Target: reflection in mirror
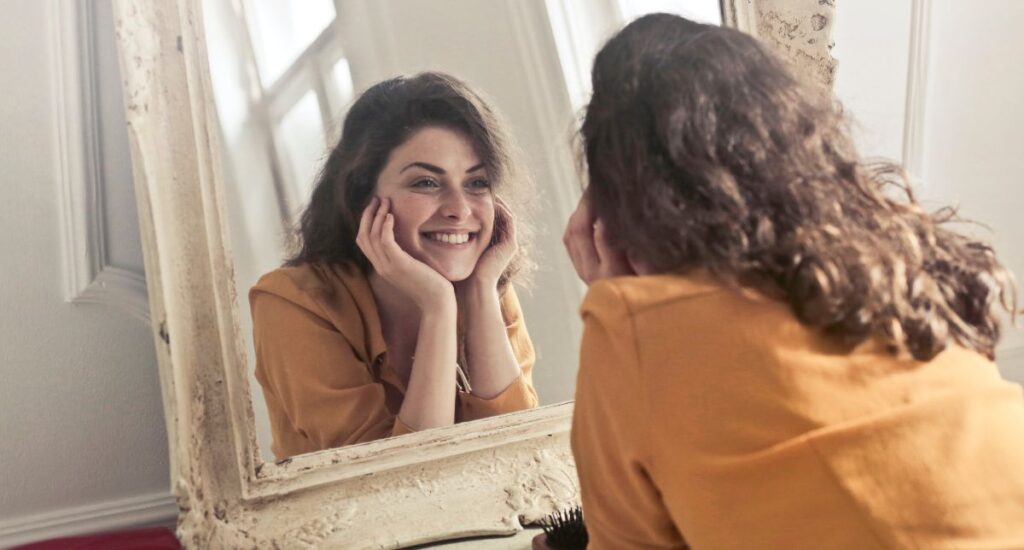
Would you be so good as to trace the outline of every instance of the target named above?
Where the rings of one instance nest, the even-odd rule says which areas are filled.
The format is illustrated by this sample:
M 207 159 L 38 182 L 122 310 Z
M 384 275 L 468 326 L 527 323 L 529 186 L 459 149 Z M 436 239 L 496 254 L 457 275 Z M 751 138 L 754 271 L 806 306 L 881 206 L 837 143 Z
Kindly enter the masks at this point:
M 202 3 L 211 74 L 220 129 L 223 183 L 239 304 L 240 331 L 248 357 L 256 436 L 264 461 L 572 399 L 580 329 L 577 308 L 583 291 L 562 249 L 561 233 L 580 191 L 569 146 L 576 112 L 585 100 L 590 59 L 602 40 L 623 22 L 650 11 L 669 11 L 707 22 L 720 23 L 718 0 L 474 1 L 209 0 Z M 372 87 L 397 75 L 415 75 L 426 70 L 453 76 L 421 76 Z M 255 286 L 251 310 L 247 294 Z

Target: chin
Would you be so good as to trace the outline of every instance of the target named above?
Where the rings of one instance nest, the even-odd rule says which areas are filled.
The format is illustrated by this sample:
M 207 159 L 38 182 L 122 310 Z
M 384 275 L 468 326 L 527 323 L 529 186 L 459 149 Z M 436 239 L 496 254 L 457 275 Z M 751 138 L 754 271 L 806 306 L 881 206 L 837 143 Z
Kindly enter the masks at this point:
M 451 282 L 456 283 L 468 279 L 474 271 L 478 262 L 483 254 L 483 250 L 464 250 L 453 253 L 449 252 L 438 252 L 434 250 L 426 250 L 422 245 L 414 248 L 415 252 L 411 254 L 414 258 L 427 265 Z
M 456 268 L 443 268 L 436 266 L 431 266 L 439 273 L 452 283 L 455 283 L 463 281 L 467 279 L 472 275 L 473 269 L 471 268 L 467 269 L 462 267 Z
M 413 257 L 426 264 L 448 280 L 453 283 L 461 282 L 469 278 L 474 271 L 482 253 L 465 253 L 471 251 L 463 251 L 463 253 L 453 255 L 445 254 L 436 254 L 431 251 L 420 250 Z

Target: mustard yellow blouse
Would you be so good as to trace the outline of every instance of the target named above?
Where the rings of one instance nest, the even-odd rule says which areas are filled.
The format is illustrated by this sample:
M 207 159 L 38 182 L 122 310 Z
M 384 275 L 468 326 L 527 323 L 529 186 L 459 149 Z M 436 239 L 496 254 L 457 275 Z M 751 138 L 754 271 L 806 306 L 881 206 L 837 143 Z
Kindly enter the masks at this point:
M 261 385 L 267 405 L 273 437 L 272 451 L 279 460 L 293 455 L 405 434 L 414 431 L 396 418 L 407 389 L 388 360 L 376 303 L 369 282 L 360 270 L 351 266 L 309 264 L 281 268 L 264 275 L 248 293 L 253 320 L 256 365 L 255 376 Z M 462 422 L 535 407 L 539 400 L 531 382 L 535 355 L 514 289 L 509 285 L 500 300 L 510 342 L 523 374 L 499 395 L 486 400 L 465 392 L 457 392 L 456 420 Z
M 1024 548 L 1024 399 L 1019 385 L 1002 380 L 994 364 L 978 354 L 954 346 L 927 363 L 890 356 L 878 342 L 868 342 L 851 351 L 798 323 L 786 305 L 754 294 L 728 290 L 699 275 L 615 278 L 592 285 L 580 310 L 585 324 L 571 441 L 580 479 L 584 512 L 593 549 L 694 547 L 716 549 Z

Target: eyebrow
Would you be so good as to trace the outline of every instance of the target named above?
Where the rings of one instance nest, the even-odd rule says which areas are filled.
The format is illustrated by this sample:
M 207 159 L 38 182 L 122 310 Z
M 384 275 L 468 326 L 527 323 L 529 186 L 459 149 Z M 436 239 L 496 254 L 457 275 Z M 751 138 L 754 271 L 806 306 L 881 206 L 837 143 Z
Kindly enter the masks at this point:
M 404 167 L 399 173 L 401 173 L 412 167 L 419 167 L 429 171 L 438 175 L 444 175 L 446 172 L 442 168 L 425 162 L 415 161 Z M 480 163 L 474 166 L 473 166 L 466 170 L 467 175 L 468 174 L 485 167 L 485 163 Z

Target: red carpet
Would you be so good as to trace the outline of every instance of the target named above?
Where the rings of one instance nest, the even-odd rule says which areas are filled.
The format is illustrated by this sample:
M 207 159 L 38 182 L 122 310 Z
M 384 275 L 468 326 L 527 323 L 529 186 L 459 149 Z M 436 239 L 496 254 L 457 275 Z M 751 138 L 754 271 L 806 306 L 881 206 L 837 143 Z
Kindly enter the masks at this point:
M 171 530 L 160 527 L 110 533 L 70 537 L 38 542 L 16 547 L 11 550 L 163 550 L 180 550 L 181 546 Z

